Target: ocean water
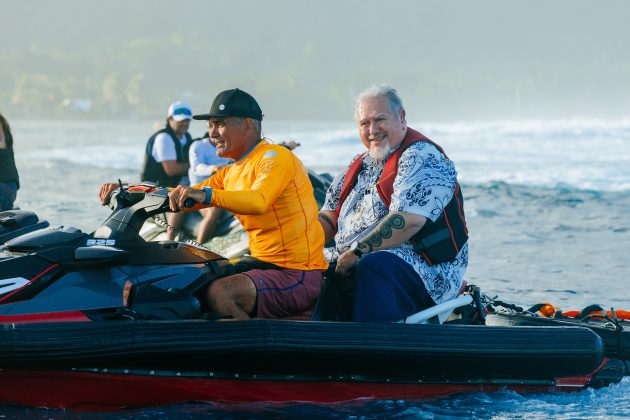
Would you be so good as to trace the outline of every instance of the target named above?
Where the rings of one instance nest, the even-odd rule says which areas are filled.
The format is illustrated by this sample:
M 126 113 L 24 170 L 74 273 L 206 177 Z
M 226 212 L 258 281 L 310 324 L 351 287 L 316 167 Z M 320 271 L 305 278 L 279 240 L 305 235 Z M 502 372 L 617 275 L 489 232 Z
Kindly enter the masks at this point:
M 458 168 L 470 233 L 470 263 L 466 278 L 488 294 L 525 306 L 547 301 L 564 309 L 580 309 L 593 303 L 630 311 L 627 287 L 630 233 L 630 121 L 569 120 L 565 121 L 426 123 L 409 124 L 442 145 Z M 109 209 L 98 204 L 97 193 L 102 181 L 137 181 L 145 144 L 152 131 L 153 121 L 17 121 L 12 121 L 18 166 L 22 185 L 16 205 L 35 212 L 54 226 L 74 226 L 90 233 L 107 217 Z M 327 405 L 239 405 L 191 404 L 112 413 L 106 417 L 195 418 L 210 415 L 222 418 L 301 417 L 372 418 L 387 417 L 412 418 L 474 417 L 483 418 L 609 418 L 630 416 L 630 381 L 626 380 L 605 389 L 566 394 L 471 393 L 433 402 L 378 401 L 365 404 Z M 295 140 L 301 144 L 296 152 L 308 167 L 320 172 L 338 173 L 362 148 L 352 121 L 345 123 L 285 122 L 264 124 L 264 133 L 274 141 Z M 74 418 L 75 413 L 53 410 L 0 407 L 0 417 Z M 194 121 L 190 132 L 199 137 L 205 126 Z

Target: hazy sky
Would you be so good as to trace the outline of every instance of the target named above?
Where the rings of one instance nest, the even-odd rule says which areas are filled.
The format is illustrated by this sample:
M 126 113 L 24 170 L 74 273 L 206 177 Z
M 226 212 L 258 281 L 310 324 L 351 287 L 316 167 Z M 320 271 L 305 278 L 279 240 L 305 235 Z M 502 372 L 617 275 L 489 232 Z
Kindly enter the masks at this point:
M 122 0 L 0 0 L 0 45 L 5 61 L 0 60 L 0 112 L 15 105 L 15 87 L 21 73 L 39 74 L 54 82 L 72 74 L 86 86 L 84 96 L 94 95 L 93 84 L 113 76 L 125 88 L 133 85 L 148 112 L 161 112 L 172 98 L 185 97 L 196 110 L 209 107 L 210 99 L 220 90 L 239 86 L 256 96 L 269 119 L 352 119 L 354 95 L 372 84 L 387 83 L 399 89 L 411 119 L 452 120 L 518 118 L 617 118 L 627 116 L 630 103 L 630 1 L 548 0 L 544 1 L 474 0 L 409 1 L 337 0 L 204 1 Z

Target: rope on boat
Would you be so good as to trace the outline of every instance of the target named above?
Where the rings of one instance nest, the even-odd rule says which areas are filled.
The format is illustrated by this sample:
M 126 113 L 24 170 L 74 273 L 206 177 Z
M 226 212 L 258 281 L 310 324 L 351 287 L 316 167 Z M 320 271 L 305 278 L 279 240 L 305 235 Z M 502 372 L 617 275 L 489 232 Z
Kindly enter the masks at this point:
M 610 327 L 614 328 L 616 339 L 617 354 L 622 354 L 625 347 L 623 342 L 624 322 L 630 320 L 630 311 L 622 310 L 616 310 L 612 307 L 607 311 L 601 306 L 596 304 L 590 305 L 581 310 L 573 310 L 563 311 L 559 308 L 547 302 L 536 304 L 527 309 L 505 302 L 484 295 L 484 300 L 488 302 L 487 307 L 490 311 L 496 311 L 495 308 L 499 307 L 507 309 L 522 315 L 561 320 L 574 320 L 585 324 L 591 321 L 606 321 L 603 327 Z

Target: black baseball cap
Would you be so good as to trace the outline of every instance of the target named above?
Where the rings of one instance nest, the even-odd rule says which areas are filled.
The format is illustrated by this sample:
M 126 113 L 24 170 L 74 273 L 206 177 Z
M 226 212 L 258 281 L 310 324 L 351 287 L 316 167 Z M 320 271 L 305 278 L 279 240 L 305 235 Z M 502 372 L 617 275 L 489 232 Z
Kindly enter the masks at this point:
M 209 112 L 205 114 L 193 115 L 194 120 L 206 120 L 217 117 L 235 117 L 252 118 L 261 121 L 263 117 L 262 111 L 255 99 L 249 94 L 239 89 L 231 89 L 219 93 L 213 101 Z

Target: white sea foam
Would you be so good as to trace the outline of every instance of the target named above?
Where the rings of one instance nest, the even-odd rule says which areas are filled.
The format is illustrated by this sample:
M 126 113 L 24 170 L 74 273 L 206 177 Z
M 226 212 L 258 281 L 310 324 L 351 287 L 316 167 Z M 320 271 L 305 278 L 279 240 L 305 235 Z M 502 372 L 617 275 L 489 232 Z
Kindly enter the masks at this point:
M 496 181 L 548 187 L 566 185 L 576 188 L 616 191 L 630 189 L 630 120 L 608 122 L 591 120 L 545 121 L 516 122 L 512 121 L 477 123 L 410 124 L 443 146 L 447 153 L 456 163 L 462 182 L 475 184 Z M 302 142 L 303 148 L 298 153 L 308 165 L 317 169 L 340 171 L 354 155 L 363 151 L 354 127 L 342 130 L 296 133 L 292 136 L 306 139 Z
M 492 181 L 503 181 L 528 185 L 547 186 L 568 185 L 576 188 L 606 190 L 630 190 L 630 124 L 628 120 L 612 122 L 581 120 L 566 121 L 536 122 L 506 122 L 492 123 L 427 125 L 424 133 L 440 142 L 457 164 L 463 182 L 480 183 Z
M 447 153 L 456 163 L 462 183 L 477 184 L 498 181 L 548 187 L 567 185 L 576 188 L 614 191 L 630 189 L 630 120 L 608 121 L 578 119 L 562 121 L 523 121 L 432 123 L 409 124 L 443 146 Z M 46 139 L 36 137 L 43 132 L 41 123 L 20 122 L 16 127 L 19 154 L 18 159 L 34 161 L 47 166 L 56 161 L 101 168 L 116 169 L 137 173 L 142 163 L 146 139 L 151 132 L 151 123 L 144 121 L 119 122 L 53 122 L 48 126 Z M 319 171 L 337 172 L 343 169 L 354 156 L 364 150 L 353 123 L 270 123 L 265 126 L 265 133 L 275 141 L 294 140 L 302 144 L 296 151 L 307 166 Z M 193 127 L 195 134 L 203 133 L 203 126 Z M 29 138 L 30 131 L 36 138 Z

